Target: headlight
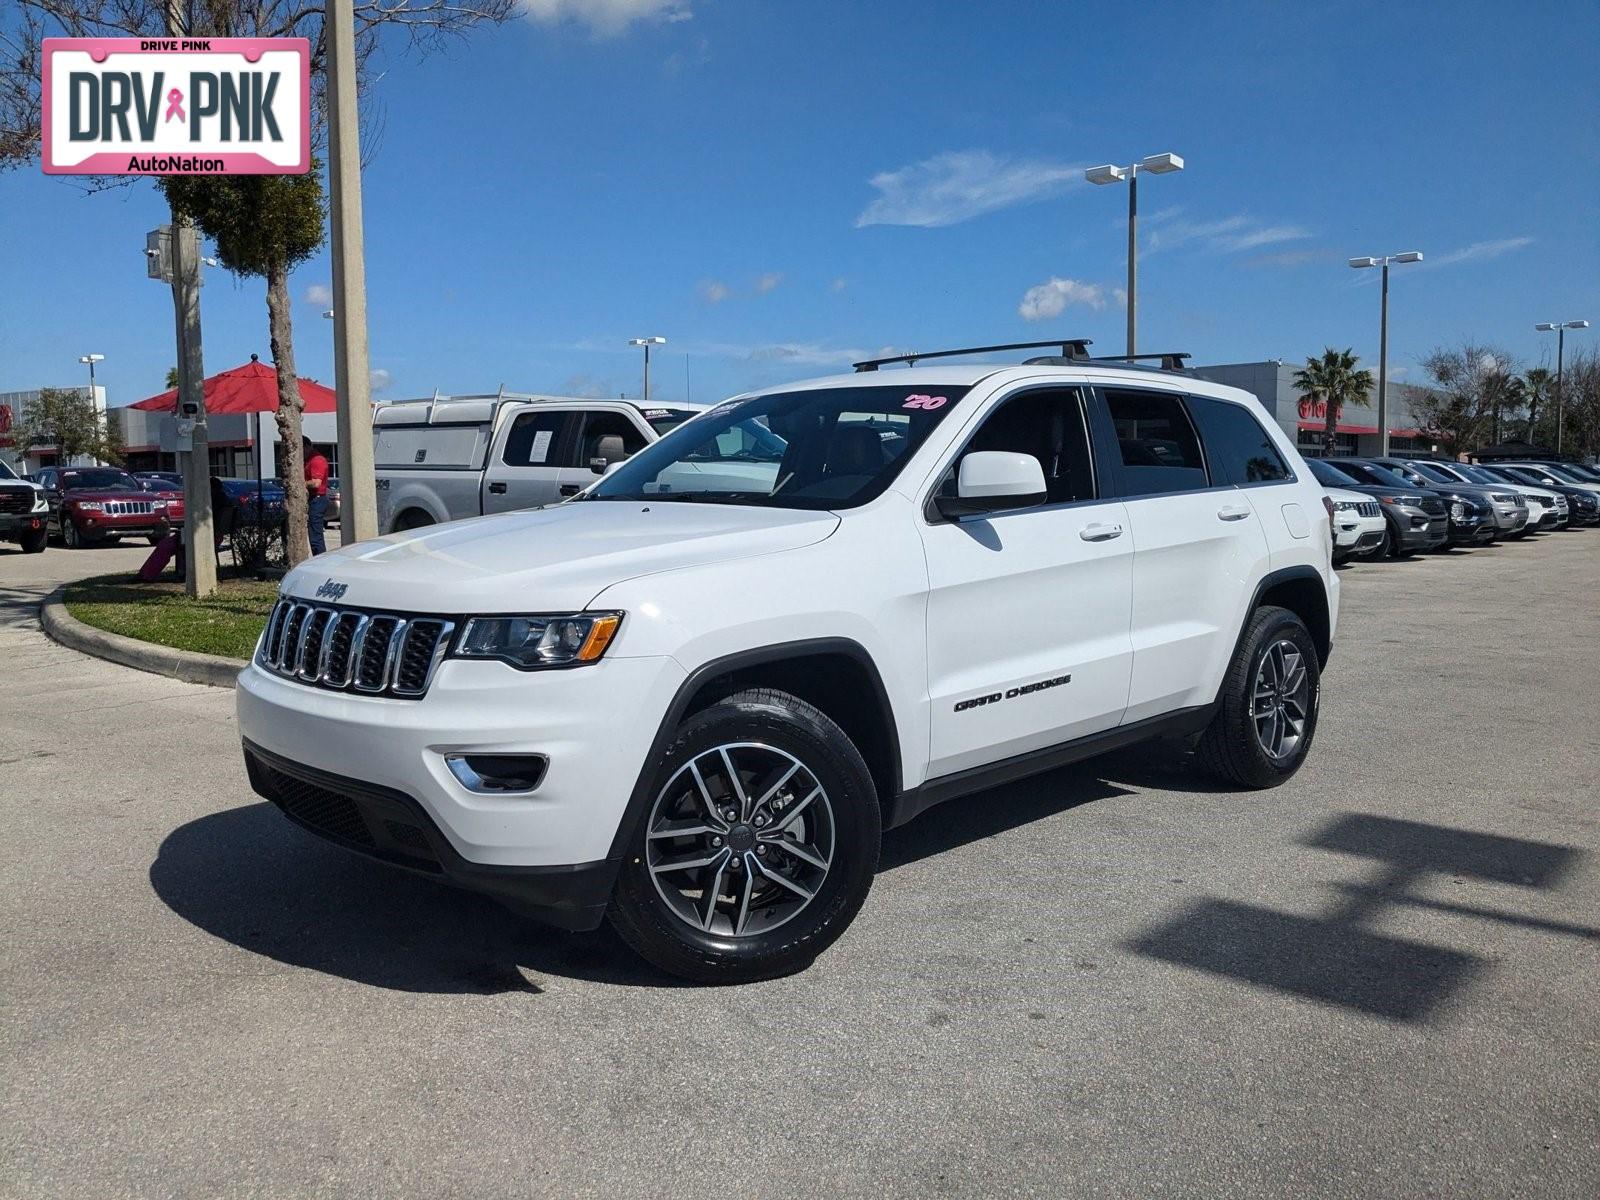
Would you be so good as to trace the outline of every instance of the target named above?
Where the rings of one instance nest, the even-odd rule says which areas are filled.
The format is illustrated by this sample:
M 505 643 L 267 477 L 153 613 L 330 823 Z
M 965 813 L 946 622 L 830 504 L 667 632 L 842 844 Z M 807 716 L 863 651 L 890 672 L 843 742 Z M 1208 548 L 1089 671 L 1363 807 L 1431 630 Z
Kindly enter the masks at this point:
M 502 617 L 478 617 L 468 620 L 458 641 L 455 657 L 494 659 L 522 669 L 572 666 L 598 661 L 613 639 L 622 619 L 620 612 L 565 615 L 537 615 Z
M 48 510 L 48 502 L 43 492 L 41 491 L 36 493 L 32 512 L 42 512 Z
M 1450 518 L 1459 522 L 1466 516 L 1466 507 L 1461 501 L 1456 501 L 1451 503 L 1450 512 Z
M 1349 501 L 1335 501 L 1334 505 L 1335 511 L 1346 512 L 1355 512 L 1359 507 L 1358 503 Z
M 101 511 L 103 506 L 100 502 L 76 500 L 71 502 L 72 506 L 78 510 L 89 511 Z

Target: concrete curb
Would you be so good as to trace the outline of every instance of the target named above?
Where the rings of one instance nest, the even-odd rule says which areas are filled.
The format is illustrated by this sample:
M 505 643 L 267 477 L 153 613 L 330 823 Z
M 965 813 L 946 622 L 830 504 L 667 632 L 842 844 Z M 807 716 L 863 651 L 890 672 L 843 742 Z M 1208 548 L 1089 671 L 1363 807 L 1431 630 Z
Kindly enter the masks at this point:
M 40 603 L 40 623 L 46 635 L 58 643 L 85 654 L 137 669 L 176 678 L 182 681 L 218 687 L 233 688 L 238 673 L 248 665 L 246 661 L 181 650 L 142 641 L 95 628 L 77 620 L 68 611 L 63 600 L 65 588 L 60 586 Z

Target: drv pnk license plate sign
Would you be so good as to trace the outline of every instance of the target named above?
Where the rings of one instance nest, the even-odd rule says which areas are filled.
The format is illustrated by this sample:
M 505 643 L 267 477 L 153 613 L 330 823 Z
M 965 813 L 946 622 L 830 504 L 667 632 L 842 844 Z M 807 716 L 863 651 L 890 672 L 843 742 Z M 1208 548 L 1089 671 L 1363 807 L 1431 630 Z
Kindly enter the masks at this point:
M 310 169 L 310 100 L 308 39 L 204 38 L 46 38 L 43 44 L 42 95 L 43 170 L 52 174 L 302 174 Z

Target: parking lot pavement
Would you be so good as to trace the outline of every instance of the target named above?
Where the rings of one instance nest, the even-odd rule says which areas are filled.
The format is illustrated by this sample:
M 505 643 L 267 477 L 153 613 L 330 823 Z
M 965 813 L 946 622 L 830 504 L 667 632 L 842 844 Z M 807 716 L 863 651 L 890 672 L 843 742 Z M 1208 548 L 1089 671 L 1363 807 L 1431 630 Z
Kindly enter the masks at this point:
M 810 970 L 789 979 L 729 990 L 681 987 L 635 963 L 610 936 L 564 936 L 522 923 L 485 901 L 347 857 L 292 828 L 245 786 L 229 694 L 91 661 L 43 641 L 29 608 L 56 574 L 114 569 L 119 551 L 0 553 L 0 813 L 6 850 L 1 948 L 4 1195 L 664 1195 L 925 1194 L 1584 1197 L 1600 1195 L 1600 736 L 1600 531 L 1344 571 L 1344 611 L 1316 745 L 1302 774 L 1272 793 L 1220 793 L 1186 774 L 1176 748 L 1104 758 L 938 810 L 886 838 L 885 869 L 854 928 Z

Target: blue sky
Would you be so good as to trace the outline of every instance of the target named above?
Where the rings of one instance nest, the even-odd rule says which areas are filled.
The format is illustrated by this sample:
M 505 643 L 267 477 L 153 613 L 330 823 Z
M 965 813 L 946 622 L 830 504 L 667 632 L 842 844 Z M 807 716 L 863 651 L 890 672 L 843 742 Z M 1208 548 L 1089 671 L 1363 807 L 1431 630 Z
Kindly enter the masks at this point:
M 1347 257 L 1422 249 L 1426 263 L 1393 271 L 1390 352 L 1396 376 L 1415 379 L 1420 355 L 1468 337 L 1504 346 L 1526 363 L 1554 353 L 1534 322 L 1600 316 L 1600 22 L 1574 4 L 935 4 L 898 0 L 528 0 L 524 16 L 423 61 L 390 52 L 375 92 L 385 131 L 364 177 L 373 366 L 380 397 L 509 389 L 636 396 L 640 369 L 629 336 L 666 335 L 652 381 L 657 399 L 683 398 L 687 357 L 694 400 L 829 371 L 863 351 L 1089 335 L 1104 353 L 1122 352 L 1125 189 L 1084 184 L 1082 167 L 1173 150 L 1188 161 L 1184 172 L 1143 181 L 1140 349 L 1187 349 L 1201 362 L 1303 357 L 1333 343 L 1376 361 L 1378 296 L 1373 273 L 1347 269 Z M 152 184 L 98 196 L 33 171 L 0 175 L 0 391 L 80 381 L 79 353 L 105 353 L 100 377 L 119 404 L 156 392 L 174 359 L 169 293 L 143 276 L 143 234 L 165 218 Z M 268 354 L 263 283 L 211 271 L 202 297 L 207 371 Z M 331 323 L 319 318 L 331 272 L 321 257 L 294 274 L 300 373 L 331 381 Z

